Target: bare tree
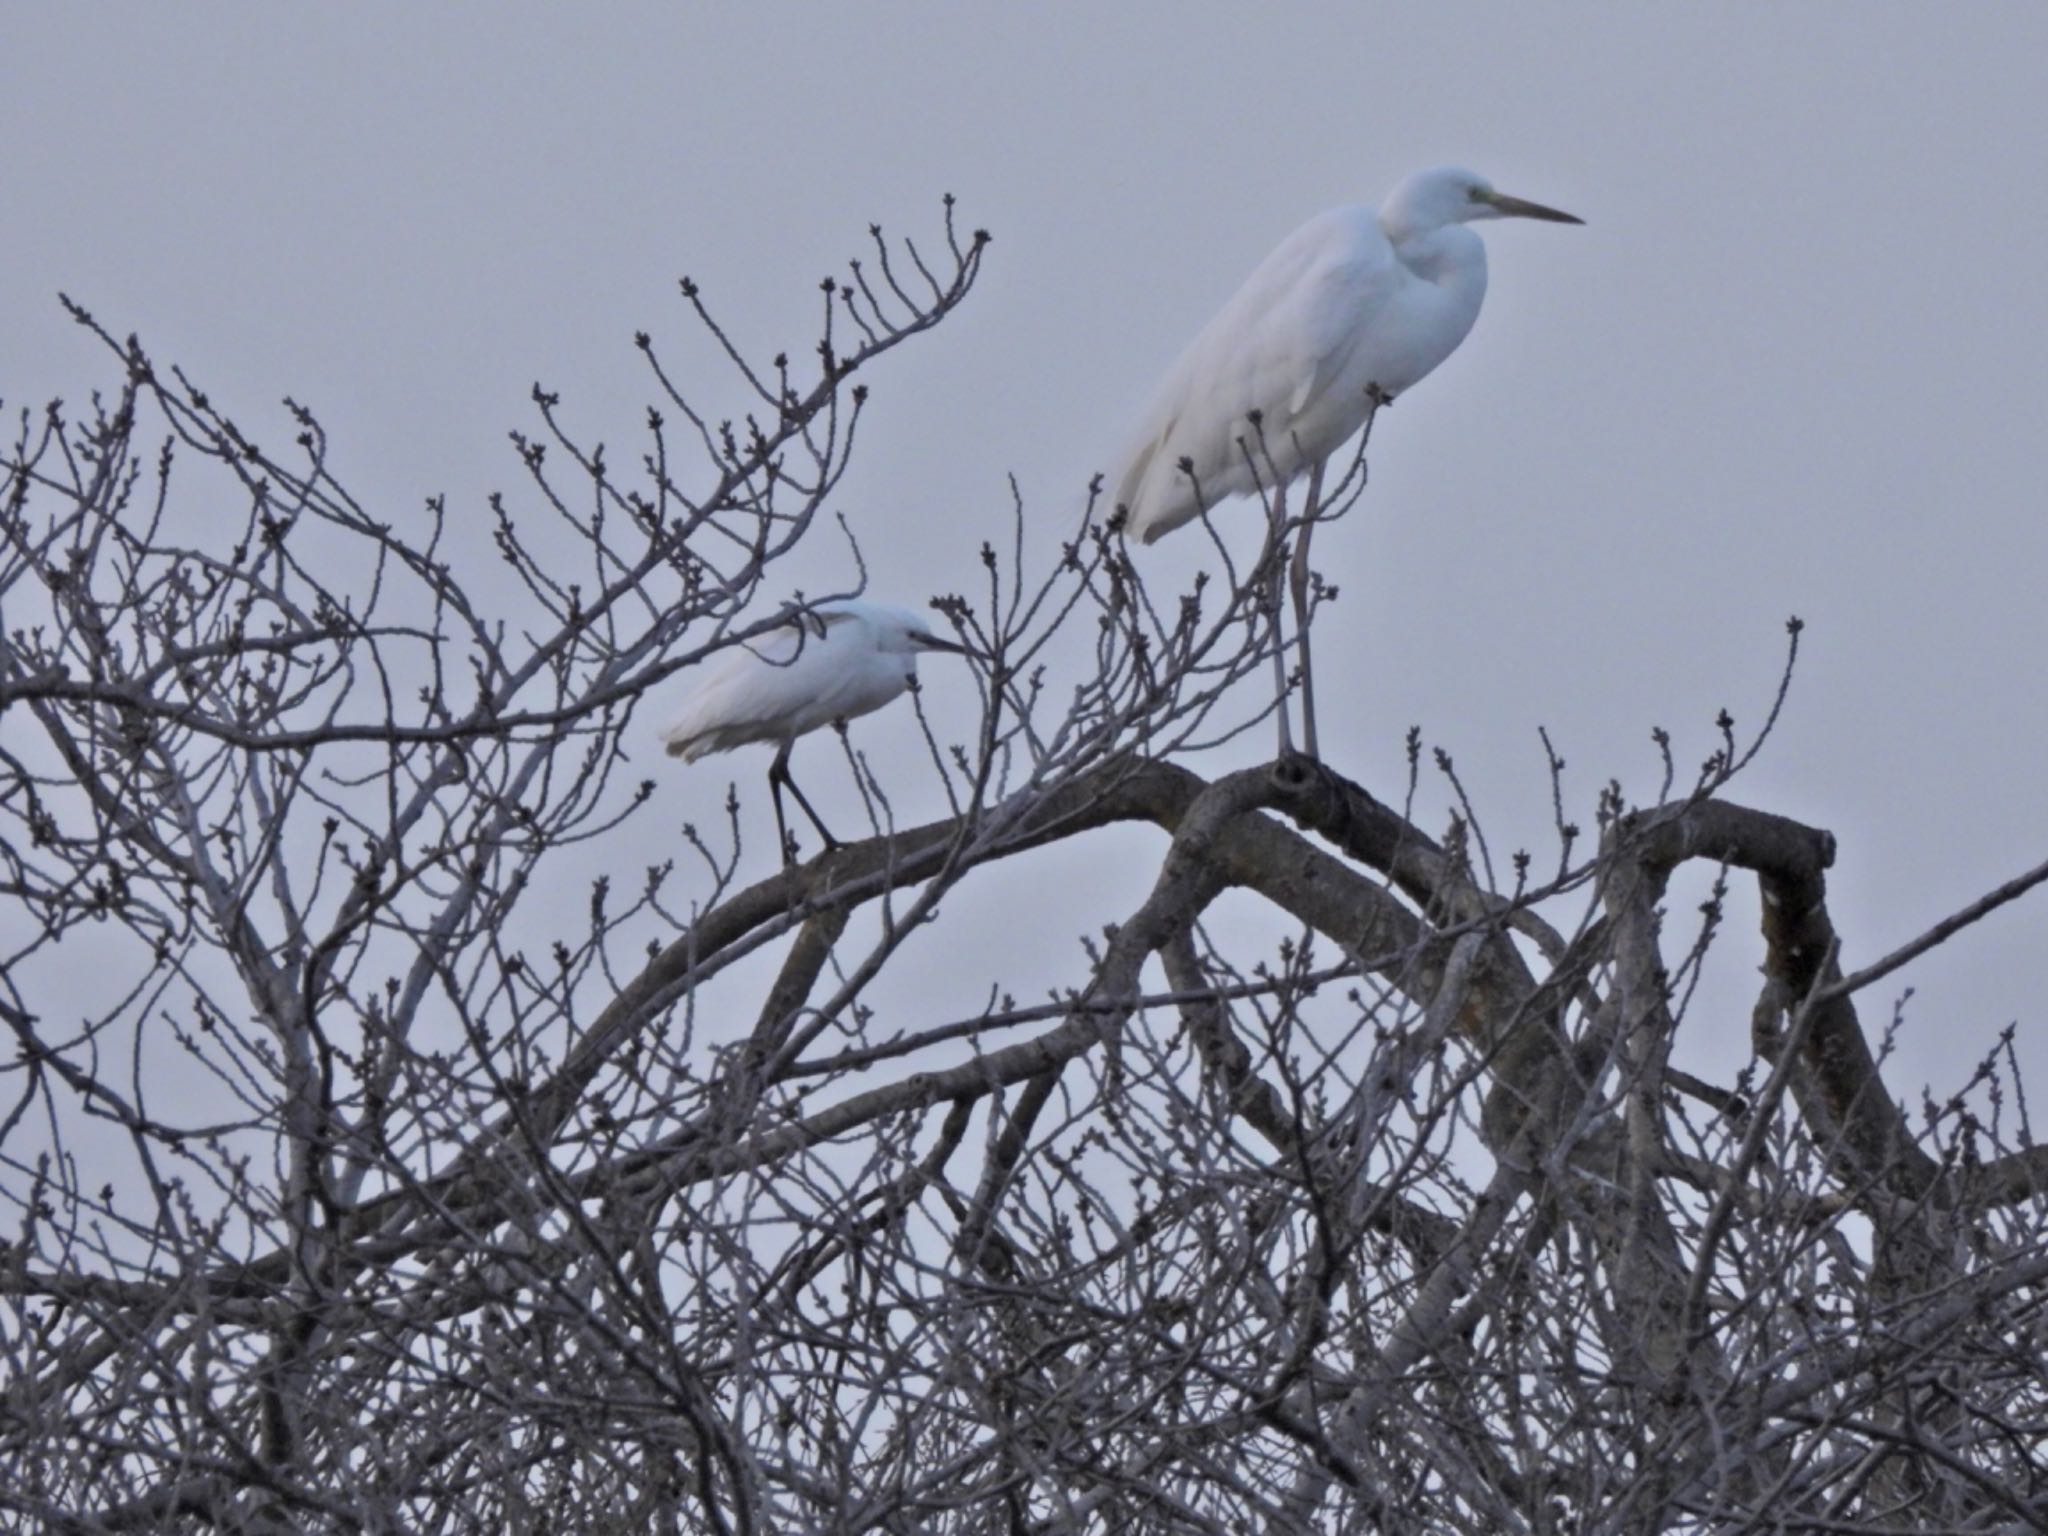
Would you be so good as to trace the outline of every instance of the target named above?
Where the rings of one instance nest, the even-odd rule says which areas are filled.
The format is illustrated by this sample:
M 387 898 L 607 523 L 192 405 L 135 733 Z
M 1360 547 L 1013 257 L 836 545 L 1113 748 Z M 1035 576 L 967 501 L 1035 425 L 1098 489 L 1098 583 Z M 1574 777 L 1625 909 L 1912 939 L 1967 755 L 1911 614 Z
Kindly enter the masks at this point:
M 944 611 L 981 654 L 978 720 L 922 719 L 930 766 L 912 787 L 847 752 L 870 835 L 788 868 L 726 827 L 676 831 L 653 796 L 647 689 L 791 616 L 779 564 L 819 523 L 852 452 L 869 363 L 948 317 L 976 282 L 986 237 L 956 235 L 949 201 L 942 244 L 887 243 L 828 284 L 817 359 L 750 362 L 685 281 L 682 294 L 750 402 L 733 421 L 694 408 L 643 336 L 658 399 L 632 469 L 577 441 L 539 390 L 520 493 L 491 501 L 488 534 L 443 510 L 383 521 L 338 484 L 309 411 L 289 453 L 264 450 L 198 388 L 73 310 L 118 357 L 121 387 L 82 414 L 24 413 L 0 471 L 0 799 L 5 867 L 0 1270 L 0 1507 L 16 1530 L 1230 1532 L 2030 1531 L 2048 1523 L 2043 1171 L 2006 1043 L 1967 1092 L 1910 1121 L 1879 1074 L 1888 1036 L 1858 1016 L 1866 990 L 2048 875 L 2037 868 L 1876 963 L 1849 973 L 1825 901 L 1831 837 L 1728 797 L 1769 726 L 1636 807 L 1611 786 L 1582 834 L 1557 791 L 1555 867 L 1494 858 L 1448 759 L 1433 765 L 1460 810 L 1443 838 L 1417 825 L 1423 743 L 1392 803 L 1305 757 L 1207 777 L 1201 754 L 1265 718 L 1275 543 L 1184 595 L 1149 592 L 1101 507 L 1044 561 L 1021 510 Z M 1123 822 L 1158 829 L 1151 891 L 1092 943 L 1085 988 L 892 1025 L 868 1001 L 963 881 Z M 1716 1086 L 1671 1064 L 1710 942 L 1759 953 L 1751 1070 Z M 1698 930 L 1667 934 L 1666 882 L 1690 860 L 1718 871 Z M 1761 935 L 1720 936 L 1719 896 L 1738 878 L 1762 892 Z M 1363 489 L 1363 459 L 1302 518 L 1339 512 Z M 899 825 L 913 792 L 948 814 Z

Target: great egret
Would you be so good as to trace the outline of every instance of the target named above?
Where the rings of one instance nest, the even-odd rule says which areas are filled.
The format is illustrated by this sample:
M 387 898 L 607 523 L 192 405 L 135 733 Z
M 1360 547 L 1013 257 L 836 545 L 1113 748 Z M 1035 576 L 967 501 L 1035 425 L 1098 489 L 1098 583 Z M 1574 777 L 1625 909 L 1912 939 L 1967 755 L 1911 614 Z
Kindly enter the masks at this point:
M 902 695 L 915 679 L 916 657 L 923 651 L 967 652 L 959 643 L 937 637 L 920 615 L 902 608 L 855 599 L 820 604 L 753 641 L 737 645 L 705 669 L 703 679 L 675 719 L 660 732 L 668 753 L 689 761 L 758 741 L 779 744 L 768 773 L 781 849 L 786 860 L 791 852 L 781 797 L 785 784 L 829 848 L 838 845 L 791 776 L 788 765 L 794 739 L 813 730 L 877 710 Z
M 1369 423 L 1378 408 L 1429 374 L 1462 343 L 1479 314 L 1488 278 L 1484 243 L 1466 224 L 1487 218 L 1522 217 L 1579 224 L 1570 214 L 1498 192 L 1486 179 L 1464 168 L 1440 167 L 1413 173 L 1396 187 L 1379 210 L 1344 206 L 1313 217 L 1274 250 L 1194 340 L 1167 374 L 1113 483 L 1127 534 L 1149 544 L 1227 497 L 1256 490 L 1270 493 L 1276 552 L 1285 529 L 1285 489 L 1306 470 L 1307 502 L 1291 575 L 1303 672 L 1304 743 L 1312 757 L 1316 747 L 1306 621 L 1309 544 L 1326 458 Z M 1281 749 L 1290 747 L 1284 700 L 1279 707 Z M 1278 634 L 1278 571 L 1275 567 L 1272 604 Z

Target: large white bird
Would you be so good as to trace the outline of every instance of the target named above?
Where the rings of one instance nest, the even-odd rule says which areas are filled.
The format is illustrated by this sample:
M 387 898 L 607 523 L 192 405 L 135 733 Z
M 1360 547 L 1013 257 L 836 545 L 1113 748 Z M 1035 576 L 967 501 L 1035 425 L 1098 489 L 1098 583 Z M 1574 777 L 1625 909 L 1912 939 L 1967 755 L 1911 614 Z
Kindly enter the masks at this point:
M 1523 217 L 1578 224 L 1575 216 L 1498 192 L 1486 179 L 1464 168 L 1442 167 L 1417 172 L 1399 183 L 1378 211 L 1356 206 L 1330 210 L 1305 223 L 1267 257 L 1171 367 L 1113 481 L 1112 507 L 1123 508 L 1126 533 L 1148 544 L 1231 496 L 1261 490 L 1271 496 L 1276 529 L 1285 529 L 1284 490 L 1305 471 L 1310 475 L 1302 536 L 1295 553 L 1293 584 L 1302 647 L 1306 745 L 1315 752 L 1305 628 L 1308 529 L 1318 512 L 1322 464 L 1366 424 L 1377 408 L 1427 376 L 1460 345 L 1478 316 L 1488 280 L 1484 243 L 1467 225 L 1486 218 Z M 1280 712 L 1283 749 L 1287 743 L 1285 705 Z
M 936 636 L 921 616 L 903 608 L 858 600 L 821 603 L 755 640 L 734 646 L 702 669 L 703 676 L 681 711 L 660 733 L 669 754 L 691 761 L 754 742 L 778 743 L 768 774 L 781 848 L 786 859 L 791 849 L 780 795 L 785 784 L 829 848 L 838 844 L 789 774 L 788 762 L 797 736 L 877 710 L 903 694 L 915 679 L 917 655 L 928 650 L 966 653 L 966 646 Z

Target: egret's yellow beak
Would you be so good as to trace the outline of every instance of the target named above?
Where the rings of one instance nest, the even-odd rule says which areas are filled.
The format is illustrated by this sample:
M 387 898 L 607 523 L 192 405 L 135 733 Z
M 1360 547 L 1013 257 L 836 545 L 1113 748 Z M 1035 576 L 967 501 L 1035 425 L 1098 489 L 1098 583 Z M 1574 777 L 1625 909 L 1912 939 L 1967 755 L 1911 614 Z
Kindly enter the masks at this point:
M 1498 192 L 1479 193 L 1479 198 L 1504 216 L 1528 217 L 1548 221 L 1582 225 L 1585 221 L 1575 216 L 1550 207 Z

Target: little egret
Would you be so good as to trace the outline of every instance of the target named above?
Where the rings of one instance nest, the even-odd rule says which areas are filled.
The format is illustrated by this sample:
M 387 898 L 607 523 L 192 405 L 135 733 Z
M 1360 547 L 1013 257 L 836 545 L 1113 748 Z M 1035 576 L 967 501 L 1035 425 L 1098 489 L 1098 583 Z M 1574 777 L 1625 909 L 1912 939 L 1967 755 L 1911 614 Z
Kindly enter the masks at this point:
M 1446 166 L 1417 172 L 1400 182 L 1379 210 L 1342 206 L 1311 219 L 1274 250 L 1186 349 L 1166 376 L 1116 476 L 1112 506 L 1124 509 L 1126 533 L 1148 544 L 1228 497 L 1259 490 L 1270 494 L 1276 559 L 1285 530 L 1285 492 L 1305 470 L 1307 503 L 1290 573 L 1302 663 L 1304 745 L 1311 757 L 1317 753 L 1307 631 L 1308 551 L 1326 458 L 1369 423 L 1377 409 L 1428 375 L 1460 345 L 1479 314 L 1488 278 L 1484 243 L 1466 224 L 1483 219 L 1518 216 L 1578 225 L 1570 214 L 1501 193 L 1472 171 Z M 1278 705 L 1281 749 L 1291 748 L 1284 700 Z M 1277 647 L 1280 587 L 1274 566 L 1272 608 Z M 1284 692 L 1284 664 L 1275 652 Z
M 935 636 L 923 618 L 903 608 L 857 600 L 822 603 L 755 640 L 735 646 L 705 669 L 703 679 L 677 717 L 660 732 L 668 753 L 690 761 L 755 742 L 775 742 L 779 746 L 768 772 L 781 850 L 786 861 L 791 848 L 783 812 L 782 789 L 786 785 L 829 849 L 838 845 L 791 776 L 788 763 L 797 736 L 877 710 L 902 695 L 915 679 L 917 655 L 927 650 L 967 654 L 964 645 Z

